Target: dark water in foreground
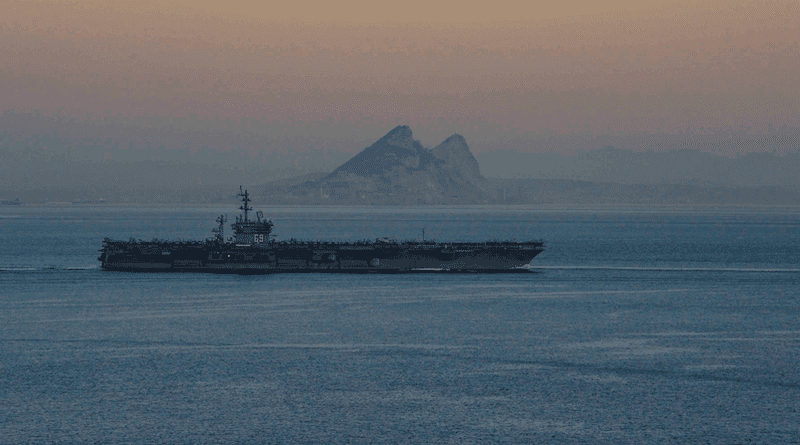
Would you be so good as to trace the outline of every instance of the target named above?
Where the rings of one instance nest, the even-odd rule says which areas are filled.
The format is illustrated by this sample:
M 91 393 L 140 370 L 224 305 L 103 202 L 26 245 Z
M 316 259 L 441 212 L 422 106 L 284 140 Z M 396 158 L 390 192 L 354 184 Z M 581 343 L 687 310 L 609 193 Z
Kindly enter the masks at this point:
M 132 274 L 99 272 L 95 258 L 102 238 L 205 238 L 216 216 L 229 208 L 70 208 L 24 207 L 0 211 L 0 442 L 66 442 L 455 443 L 492 442 L 519 443 L 798 443 L 800 434 L 800 212 L 668 210 L 656 211 L 585 211 L 484 208 L 458 209 L 272 209 L 280 237 L 354 239 L 393 235 L 399 238 L 420 238 L 422 229 L 439 240 L 545 239 L 549 249 L 531 263 L 539 273 L 488 275 L 282 275 Z

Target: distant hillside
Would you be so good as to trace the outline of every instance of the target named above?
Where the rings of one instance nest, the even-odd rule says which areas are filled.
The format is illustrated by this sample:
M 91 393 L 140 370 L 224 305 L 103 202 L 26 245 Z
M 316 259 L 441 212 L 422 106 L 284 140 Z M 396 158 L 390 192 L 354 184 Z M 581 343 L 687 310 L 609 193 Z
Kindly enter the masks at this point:
M 409 126 L 399 126 L 329 174 L 315 173 L 268 183 L 260 187 L 263 201 L 270 204 L 376 205 L 455 204 L 548 204 L 607 205 L 800 205 L 800 191 L 774 186 L 735 187 L 725 183 L 696 181 L 680 183 L 625 183 L 563 179 L 500 178 L 486 179 L 481 174 L 479 166 L 462 136 L 455 134 L 429 151 L 414 139 Z M 608 166 L 625 167 L 620 159 L 606 160 L 619 152 L 611 147 L 598 152 L 602 161 L 593 159 L 598 168 Z
M 677 184 L 628 184 L 546 179 L 490 179 L 489 181 L 495 192 L 498 204 L 555 204 L 598 205 L 611 204 L 638 205 L 800 205 L 800 192 L 776 187 L 734 187 L 713 183 Z
M 800 147 L 785 147 L 785 152 L 765 152 L 742 154 L 734 158 L 714 154 L 696 149 L 674 149 L 654 151 L 636 151 L 608 146 L 586 151 L 580 150 L 573 156 L 554 153 L 539 153 L 532 151 L 499 150 L 475 154 L 483 173 L 486 177 L 505 178 L 566 179 L 578 181 L 635 184 L 684 184 L 702 182 L 724 184 L 730 187 L 767 187 L 774 186 L 790 190 L 800 191 Z
M 798 204 L 800 159 L 796 138 L 788 138 L 772 152 L 749 153 L 730 158 L 694 149 L 675 149 L 641 152 L 610 147 L 579 152 L 574 156 L 535 152 L 534 147 L 512 147 L 500 140 L 503 149 L 473 154 L 465 139 L 456 133 L 431 150 L 421 146 L 407 126 L 399 126 L 374 142 L 350 134 L 347 139 L 317 138 L 292 140 L 256 133 L 230 132 L 219 126 L 205 128 L 206 121 L 190 123 L 186 132 L 177 127 L 159 128 L 149 133 L 117 122 L 97 127 L 82 124 L 75 128 L 58 121 L 36 121 L 50 132 L 36 135 L 35 128 L 19 127 L 24 121 L 5 113 L 0 128 L 15 127 L 15 131 L 0 131 L 0 200 L 43 201 L 93 201 L 103 199 L 109 203 L 196 203 L 233 202 L 239 184 L 250 190 L 263 204 L 382 205 L 450 204 L 540 204 L 545 203 L 578 204 L 604 203 L 615 204 Z M 742 141 L 743 146 L 770 146 L 770 140 Z M 363 147 L 371 145 L 353 157 L 352 147 Z
M 479 166 L 462 136 L 455 133 L 430 151 L 414 140 L 410 127 L 398 126 L 376 142 L 326 176 L 294 185 L 276 182 L 266 184 L 263 189 L 263 195 L 269 202 L 303 204 L 367 204 L 390 205 L 426 204 L 487 204 L 494 201 L 491 184 L 480 174 Z

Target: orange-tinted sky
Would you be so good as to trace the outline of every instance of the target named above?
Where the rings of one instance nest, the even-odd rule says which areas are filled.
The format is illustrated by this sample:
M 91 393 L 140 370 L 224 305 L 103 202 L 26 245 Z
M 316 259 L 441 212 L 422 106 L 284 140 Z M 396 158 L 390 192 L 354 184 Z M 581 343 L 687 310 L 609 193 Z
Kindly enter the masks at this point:
M 363 125 L 379 136 L 395 123 L 407 123 L 428 146 L 457 131 L 478 144 L 507 136 L 530 141 L 530 151 L 560 149 L 536 145 L 541 135 L 631 135 L 632 140 L 647 135 L 716 134 L 723 135 L 796 133 L 800 126 L 800 9 L 797 1 L 718 1 L 603 2 L 579 0 L 520 4 L 508 1 L 299 2 L 191 1 L 55 1 L 0 1 L 0 112 L 56 112 L 80 117 L 110 115 L 134 120 L 145 115 L 165 120 L 192 115 L 269 127 L 288 122 L 301 129 L 308 122 L 337 122 Z

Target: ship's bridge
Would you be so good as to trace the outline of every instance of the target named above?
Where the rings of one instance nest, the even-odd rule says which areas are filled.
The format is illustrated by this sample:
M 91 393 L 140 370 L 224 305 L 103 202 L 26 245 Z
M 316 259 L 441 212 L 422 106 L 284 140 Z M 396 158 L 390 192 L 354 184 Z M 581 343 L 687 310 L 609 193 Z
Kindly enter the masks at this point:
M 265 243 L 269 242 L 272 230 L 274 225 L 271 221 L 265 219 L 261 211 L 256 212 L 256 221 L 249 219 L 249 212 L 253 210 L 249 205 L 250 199 L 247 191 L 242 192 L 240 186 L 240 192 L 237 196 L 241 197 L 243 204 L 239 209 L 243 211 L 243 215 L 237 216 L 236 221 L 231 226 L 233 230 L 235 244 L 248 244 L 248 245 Z
M 236 223 L 231 224 L 234 234 L 234 242 L 237 244 L 257 244 L 269 242 L 273 225 L 271 221 L 264 220 L 250 221 L 241 221 L 237 219 Z

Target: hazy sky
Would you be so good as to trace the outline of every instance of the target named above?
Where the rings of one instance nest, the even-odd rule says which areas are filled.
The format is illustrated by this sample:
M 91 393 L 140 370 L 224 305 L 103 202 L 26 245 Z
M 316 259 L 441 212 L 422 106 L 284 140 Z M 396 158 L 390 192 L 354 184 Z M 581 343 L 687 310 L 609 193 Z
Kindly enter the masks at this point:
M 397 124 L 409 124 L 425 145 L 433 146 L 454 132 L 462 133 L 477 151 L 503 147 L 504 141 L 515 140 L 515 149 L 537 152 L 575 150 L 574 139 L 587 140 L 610 135 L 630 141 L 629 148 L 646 147 L 648 139 L 663 137 L 681 146 L 681 138 L 797 135 L 800 124 L 800 6 L 797 1 L 615 1 L 565 0 L 557 2 L 479 1 L 283 1 L 0 1 L 0 114 L 36 112 L 82 120 L 109 118 L 134 125 L 145 120 L 178 125 L 191 115 L 254 132 L 289 137 L 313 130 L 315 137 L 341 138 L 360 131 L 367 140 L 377 138 Z M 759 146 L 727 144 L 725 150 L 758 151 Z

